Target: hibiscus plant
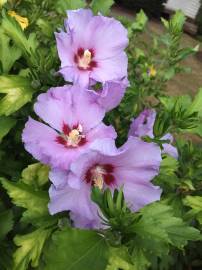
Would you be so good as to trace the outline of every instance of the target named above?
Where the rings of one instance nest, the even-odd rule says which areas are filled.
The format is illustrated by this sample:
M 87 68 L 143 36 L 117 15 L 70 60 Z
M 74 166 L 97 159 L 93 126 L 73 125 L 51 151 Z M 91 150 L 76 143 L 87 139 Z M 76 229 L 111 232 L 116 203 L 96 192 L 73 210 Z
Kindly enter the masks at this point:
M 188 73 L 190 69 L 180 62 L 196 52 L 199 48 L 184 47 L 181 41 L 185 16 L 179 10 L 168 20 L 162 19 L 163 33 L 157 35 L 149 28 L 147 16 L 142 10 L 131 19 L 116 14 L 111 8 L 114 0 L 95 0 L 91 1 L 77 0 L 9 0 L 0 2 L 1 13 L 0 24 L 0 239 L 0 270 L 21 270 L 36 269 L 56 270 L 141 270 L 202 269 L 202 263 L 202 179 L 202 150 L 201 146 L 202 128 L 202 88 L 195 97 L 187 95 L 171 95 L 168 89 L 168 81 L 178 73 Z

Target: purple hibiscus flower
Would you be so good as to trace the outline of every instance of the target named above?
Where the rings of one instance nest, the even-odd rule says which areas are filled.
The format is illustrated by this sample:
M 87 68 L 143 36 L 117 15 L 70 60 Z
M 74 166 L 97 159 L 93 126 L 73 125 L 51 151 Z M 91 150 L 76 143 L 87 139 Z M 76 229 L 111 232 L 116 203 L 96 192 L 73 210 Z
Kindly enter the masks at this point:
M 108 18 L 101 15 L 93 16 L 92 10 L 86 9 L 78 9 L 80 10 L 67 11 L 68 19 L 65 20 L 65 28 L 66 32 L 62 31 L 60 33 L 56 33 L 56 39 L 58 52 L 61 62 L 61 68 L 59 72 L 64 76 L 65 80 L 77 83 L 83 86 L 89 86 L 89 80 L 93 81 L 104 82 L 111 80 L 118 80 L 127 77 L 127 57 L 124 50 L 128 44 L 127 31 L 118 21 L 112 18 Z
M 36 103 L 34 109 L 36 113 L 45 123 L 36 121 L 30 117 L 23 132 L 22 137 L 26 150 L 32 154 L 37 159 L 46 164 L 63 169 L 68 169 L 71 162 L 88 149 L 90 145 L 95 139 L 104 138 L 116 138 L 116 132 L 112 126 L 107 126 L 101 122 L 106 110 L 97 103 L 97 98 L 92 91 L 89 91 L 76 86 L 62 86 L 64 87 L 51 88 L 47 93 L 39 95 Z
M 137 137 L 148 136 L 152 138 L 154 138 L 153 129 L 156 117 L 156 113 L 155 110 L 151 109 L 145 109 L 144 111 L 140 113 L 138 117 L 134 119 L 133 120 L 131 124 L 129 132 L 129 136 L 133 136 Z M 165 143 L 161 146 L 163 146 L 163 151 L 161 152 L 168 154 L 173 157 L 177 159 L 178 157 L 178 153 L 177 149 L 173 146 L 171 144 L 173 141 L 173 136 L 169 133 L 160 138 L 162 139 L 160 140 L 170 140 L 170 143 Z
M 151 182 L 152 178 L 158 174 L 159 168 L 161 161 L 161 152 L 159 147 L 153 143 L 148 143 L 134 137 L 130 137 L 126 143 L 121 148 L 117 149 L 113 140 L 109 139 L 99 140 L 95 141 L 91 146 L 91 150 L 82 155 L 74 162 L 70 165 L 70 171 L 53 170 L 50 174 L 50 178 L 53 183 L 49 191 L 50 198 L 49 209 L 50 213 L 54 214 L 58 212 L 70 210 L 72 218 L 76 227 L 98 228 L 102 227 L 101 220 L 98 214 L 98 208 L 96 204 L 92 202 L 90 197 L 91 193 L 91 187 L 95 186 L 101 189 L 108 187 L 113 191 L 116 188 L 123 187 L 125 199 L 131 210 L 136 211 L 145 205 L 160 199 L 161 190 L 158 186 L 154 186 Z

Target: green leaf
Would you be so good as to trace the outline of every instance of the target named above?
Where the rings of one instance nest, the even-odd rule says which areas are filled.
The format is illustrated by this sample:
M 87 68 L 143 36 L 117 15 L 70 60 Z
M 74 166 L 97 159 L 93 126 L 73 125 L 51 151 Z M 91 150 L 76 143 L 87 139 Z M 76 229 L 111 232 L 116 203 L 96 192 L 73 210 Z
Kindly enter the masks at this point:
M 148 260 L 145 255 L 145 253 L 143 249 L 139 249 L 137 246 L 133 251 L 133 256 L 132 254 L 133 260 L 133 265 L 134 265 L 132 269 L 130 270 L 134 269 L 132 270 L 143 270 L 148 269 L 149 265 L 150 267 L 150 262 Z
M 22 236 L 18 235 L 14 238 L 14 243 L 19 247 L 16 251 L 13 256 L 14 260 L 14 266 L 13 270 L 25 270 L 29 269 L 28 266 L 31 261 L 31 267 L 37 267 L 39 263 L 39 261 L 44 245 L 46 241 L 49 237 L 51 233 L 52 229 L 39 229 L 33 232 Z
M 16 61 L 17 60 L 21 57 L 21 50 L 14 45 L 10 44 L 10 38 L 4 34 L 2 30 L 0 32 L 0 61 L 2 65 L 3 73 L 8 73 Z
M 133 22 L 132 25 L 132 29 L 136 31 L 143 31 L 148 21 L 148 18 L 142 9 L 139 13 L 137 13 L 135 20 L 134 24 Z
M 84 0 L 59 0 L 57 1 L 56 2 L 55 7 L 57 11 L 58 12 L 62 14 L 65 14 L 67 10 L 73 10 L 83 8 L 87 5 L 86 4 Z
M 177 171 L 179 165 L 177 160 L 174 158 L 168 155 L 164 155 L 162 160 L 160 169 L 160 173 L 163 175 L 173 175 L 173 173 Z
M 2 23 L 2 27 L 6 35 L 7 35 L 12 39 L 16 46 L 17 46 L 21 49 L 23 54 L 26 58 L 28 62 L 37 65 L 36 59 L 37 60 L 36 54 L 38 45 L 38 43 L 36 39 L 36 35 L 35 33 L 31 33 L 28 39 L 17 21 L 12 17 L 8 15 L 4 10 L 2 15 L 3 17 Z
M 52 240 L 49 245 L 49 246 L 45 251 L 45 259 L 46 265 L 45 270 L 90 270 L 105 270 L 107 263 L 107 258 L 109 250 L 104 238 L 96 233 L 95 231 L 91 231 L 75 229 L 64 229 L 63 231 L 58 231 L 52 235 Z
M 114 0 L 104 0 L 106 1 L 100 0 L 93 0 L 90 6 L 91 6 L 92 9 L 95 14 L 98 14 L 96 13 L 100 12 L 105 15 L 107 15 L 110 11 L 111 6 L 114 4 Z
M 188 215 L 192 214 L 194 217 L 195 215 L 201 225 L 202 223 L 202 196 L 187 196 L 183 201 L 183 203 L 187 206 L 191 207 L 192 209 L 189 213 L 188 211 Z
M 7 116 L 11 114 L 19 109 L 28 102 L 31 101 L 33 90 L 28 79 L 24 77 L 13 75 L 8 75 L 6 76 L 0 76 L 0 93 L 5 94 L 5 96 L 0 99 L 0 115 L 5 115 Z
M 139 237 L 135 242 L 143 248 L 155 253 L 159 256 L 163 254 L 167 254 L 169 245 L 172 245 L 180 249 L 182 249 L 187 243 L 190 240 L 196 241 L 200 239 L 200 232 L 196 229 L 187 225 L 182 219 L 174 216 L 173 211 L 171 207 L 158 202 L 147 206 L 143 208 L 140 212 L 140 218 L 138 222 L 134 226 L 134 230 Z
M 38 187 L 42 186 L 46 183 L 48 182 L 49 168 L 49 167 L 40 163 L 30 164 L 26 169 L 25 168 L 22 172 L 22 177 L 21 181 L 28 185 L 32 185 L 36 187 Z
M 1 241 L 12 228 L 13 226 L 13 214 L 11 210 L 7 210 L 0 213 L 0 239 Z
M 173 34 L 177 34 L 181 32 L 182 32 L 183 28 L 186 18 L 184 14 L 181 10 L 179 10 L 174 13 L 176 14 L 174 14 L 169 22 L 169 29 Z
M 200 117 L 202 117 L 202 88 L 200 88 L 193 101 L 190 107 L 188 107 L 188 111 L 189 113 L 198 112 Z
M 7 135 L 7 134 L 10 130 L 16 123 L 16 120 L 10 117 L 0 117 L 0 142 L 1 142 L 4 136 Z
M 131 264 L 131 256 L 130 256 L 128 251 L 127 248 L 123 247 L 117 248 L 110 248 L 110 254 L 109 263 L 106 269 L 107 270 L 120 270 L 118 269 L 127 270 L 136 270 L 135 266 Z
M 12 257 L 13 252 L 13 248 L 14 244 L 10 241 L 7 239 L 3 241 L 1 241 L 0 246 L 0 269 L 3 270 L 9 270 L 13 269 L 13 260 L 11 259 Z
M 23 214 L 22 222 L 23 221 L 28 223 L 31 222 L 38 224 L 37 220 L 43 217 L 48 219 L 49 218 L 48 207 L 47 207 L 49 200 L 48 193 L 44 191 L 38 190 L 34 190 L 32 187 L 21 182 L 15 183 L 6 180 L 0 177 L 0 181 L 15 205 L 25 208 L 26 210 Z

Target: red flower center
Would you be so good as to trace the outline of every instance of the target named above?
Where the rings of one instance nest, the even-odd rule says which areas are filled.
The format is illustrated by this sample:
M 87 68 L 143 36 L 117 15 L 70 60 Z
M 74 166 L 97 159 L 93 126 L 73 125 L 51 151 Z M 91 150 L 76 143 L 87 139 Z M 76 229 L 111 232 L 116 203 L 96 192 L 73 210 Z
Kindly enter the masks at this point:
M 85 181 L 88 183 L 91 183 L 91 185 L 95 186 L 101 189 L 104 187 L 104 183 L 105 184 L 109 186 L 115 182 L 115 179 L 113 173 L 114 169 L 113 165 L 109 164 L 96 164 L 87 170 L 85 177 Z
M 86 138 L 84 134 L 83 133 L 83 129 L 81 125 L 79 124 L 72 127 L 72 130 L 67 124 L 63 124 L 63 133 L 56 137 L 56 142 L 63 145 L 68 148 L 73 148 L 84 145 L 86 142 Z
M 93 49 L 88 49 L 84 50 L 83 48 L 79 48 L 77 52 L 74 56 L 74 61 L 77 65 L 77 67 L 81 70 L 85 70 L 90 71 L 94 68 L 97 67 L 97 62 L 93 60 L 94 56 L 94 52 Z

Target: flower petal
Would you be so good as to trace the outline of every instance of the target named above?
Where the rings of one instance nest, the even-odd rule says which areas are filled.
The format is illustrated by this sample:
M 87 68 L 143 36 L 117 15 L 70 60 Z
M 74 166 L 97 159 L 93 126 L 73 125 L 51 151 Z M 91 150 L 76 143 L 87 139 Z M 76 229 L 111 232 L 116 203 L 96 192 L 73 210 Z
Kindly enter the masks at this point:
M 49 211 L 51 215 L 64 211 L 71 211 L 76 215 L 80 216 L 88 220 L 89 220 L 93 221 L 97 212 L 97 206 L 91 201 L 90 196 L 90 187 L 85 184 L 84 184 L 79 188 L 81 189 L 74 189 L 67 185 L 61 189 L 57 189 L 52 185 L 49 190 L 50 201 L 49 206 Z
M 96 50 L 96 55 L 95 60 L 97 61 L 107 59 L 113 57 L 117 55 L 127 47 L 128 43 L 127 31 L 125 27 L 118 21 L 113 18 L 105 17 L 101 15 L 97 16 L 94 16 L 88 25 L 86 31 L 87 29 L 86 38 L 88 39 L 88 43 Z
M 160 198 L 162 191 L 160 188 L 151 184 L 145 184 L 147 185 L 142 184 L 138 184 L 129 182 L 126 182 L 124 186 L 124 196 L 128 205 L 133 211 L 137 211 L 144 206 L 153 202 L 160 200 Z
M 152 138 L 154 137 L 153 132 L 153 128 L 156 116 L 156 114 L 155 110 L 149 109 L 145 109 L 144 111 L 140 113 L 138 117 L 134 119 L 133 120 L 131 124 L 129 132 L 129 136 L 138 136 L 136 137 L 148 136 Z
M 93 92 L 97 97 L 97 101 L 101 106 L 105 108 L 106 111 L 109 111 L 117 106 L 120 102 L 124 95 L 126 88 L 128 85 L 129 84 L 127 79 L 122 79 L 124 80 L 114 81 L 109 81 L 105 83 L 104 82 L 103 89 L 99 91 L 93 91 Z
M 103 82 L 109 81 L 112 80 L 116 80 L 121 79 L 127 77 L 127 71 L 128 61 L 127 56 L 124 51 L 121 53 L 113 57 L 102 60 L 99 60 L 98 65 L 98 67 L 93 70 L 90 75 L 90 79 L 91 78 L 96 81 Z

